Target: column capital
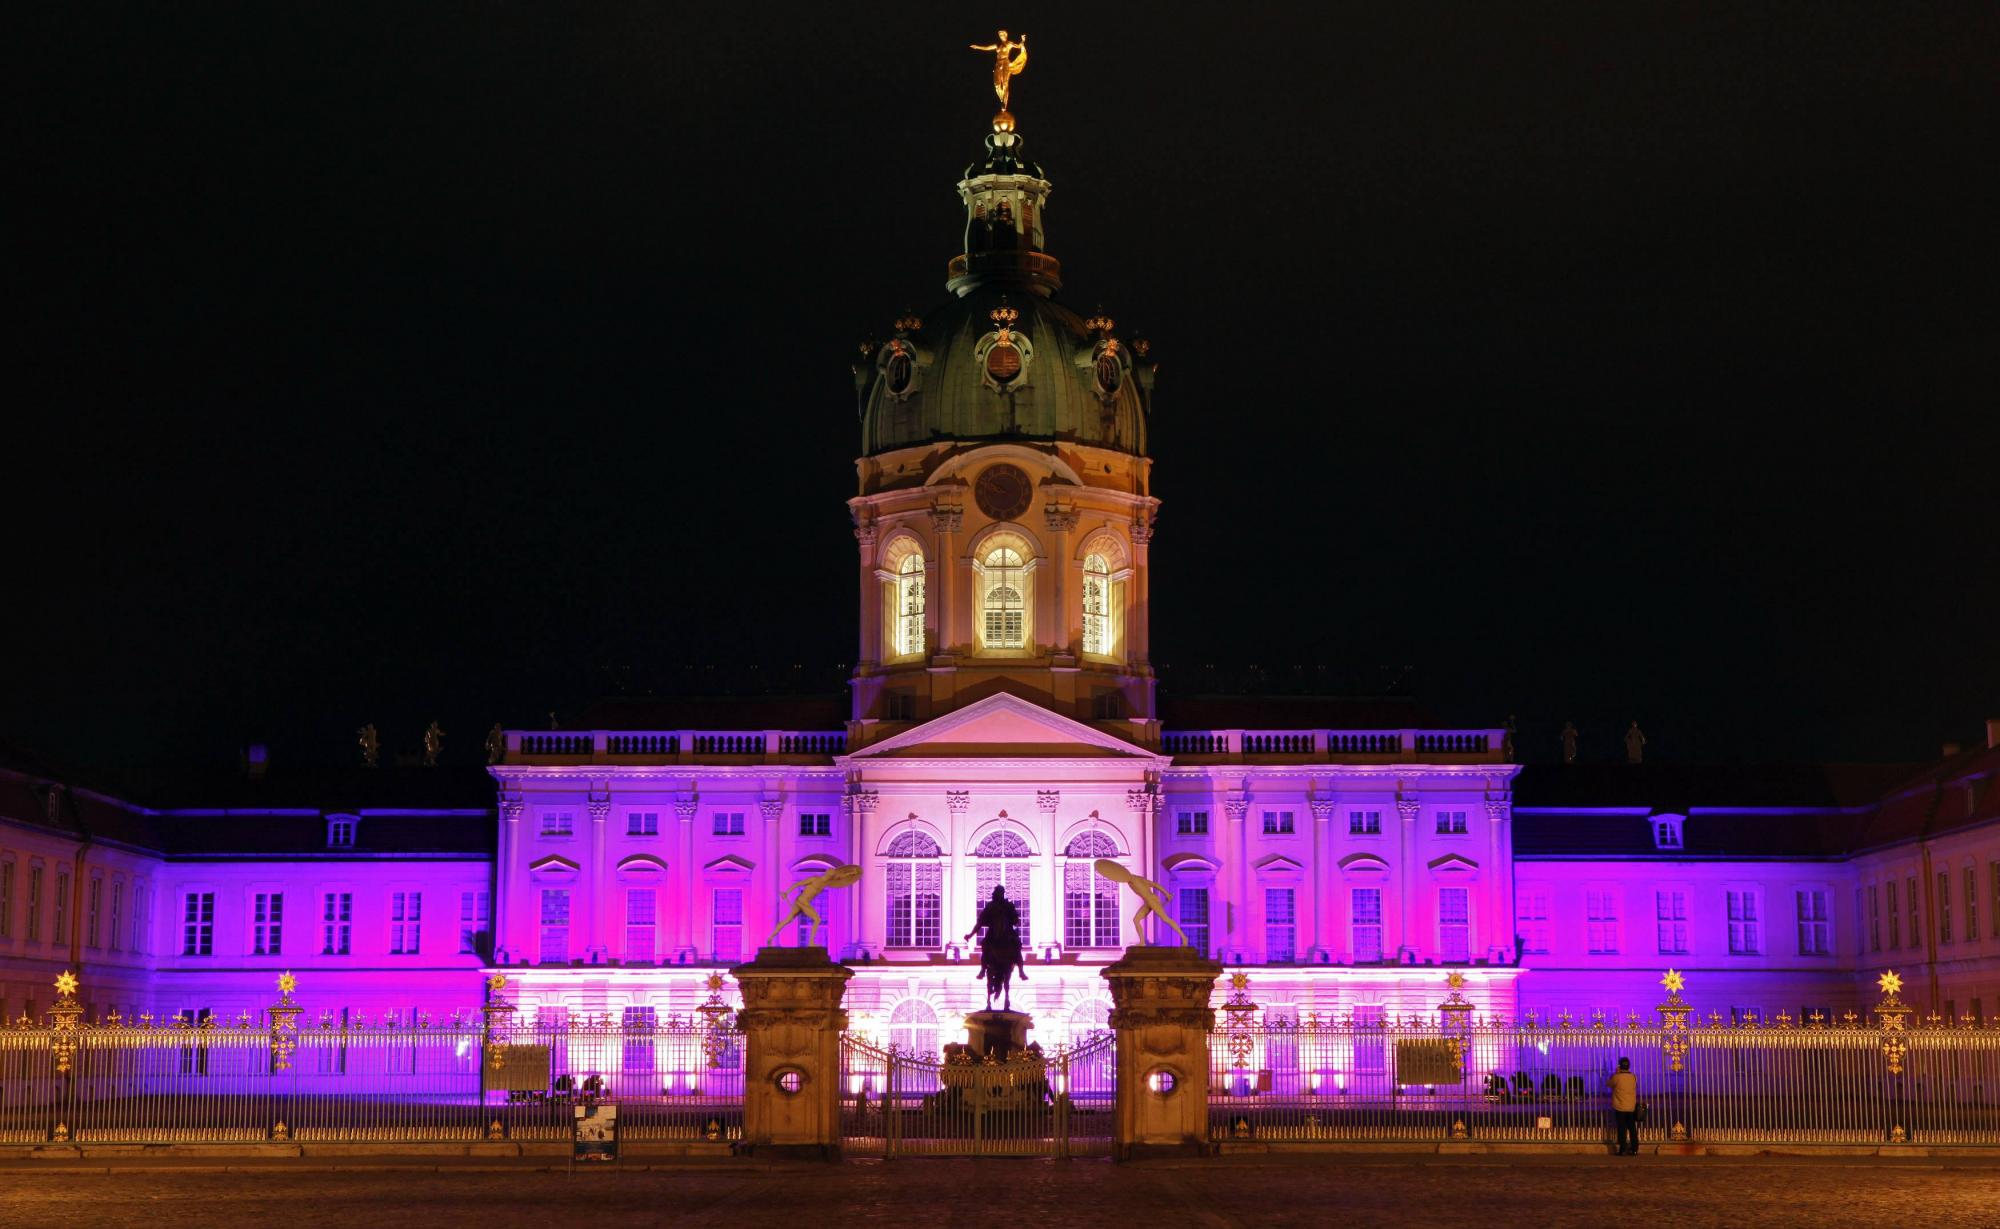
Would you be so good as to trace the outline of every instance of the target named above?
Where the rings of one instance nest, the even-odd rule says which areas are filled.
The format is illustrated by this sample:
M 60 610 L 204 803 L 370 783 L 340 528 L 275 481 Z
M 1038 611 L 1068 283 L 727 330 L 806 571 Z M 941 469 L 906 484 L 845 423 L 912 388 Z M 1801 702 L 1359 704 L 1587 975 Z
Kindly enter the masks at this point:
M 1154 532 L 1154 527 L 1152 522 L 1145 520 L 1136 520 L 1131 524 L 1130 535 L 1133 544 L 1143 546 L 1149 544 Z
M 1044 508 L 1044 519 L 1047 529 L 1052 533 L 1069 533 L 1075 530 L 1079 522 L 1079 510 L 1073 505 L 1052 505 Z
M 1335 807 L 1335 801 L 1333 797 L 1314 794 L 1308 796 L 1308 804 L 1316 822 L 1323 823 L 1328 822 L 1332 817 Z
M 846 800 L 856 814 L 871 814 L 877 809 L 880 800 L 877 791 L 856 789 L 849 792 L 846 796 Z
M 1395 804 L 1400 817 L 1404 823 L 1414 823 L 1419 817 L 1421 805 L 1418 799 L 1399 795 L 1396 800 Z
M 1247 815 L 1250 802 L 1247 797 L 1231 797 L 1225 799 L 1223 804 L 1228 818 L 1234 822 L 1242 822 Z
M 1059 810 L 1061 794 L 1059 790 L 1037 790 L 1037 807 L 1041 813 L 1052 816 Z
M 524 802 L 520 793 L 504 793 L 499 796 L 498 806 L 501 818 L 510 823 L 518 823 L 524 810 Z
M 970 804 L 970 792 L 963 790 L 947 790 L 945 797 L 948 811 L 955 817 L 963 816 L 968 812 Z
M 674 803 L 675 812 L 682 823 L 691 823 L 697 814 L 698 808 L 698 796 L 691 791 L 676 795 Z
M 785 803 L 781 796 L 780 798 L 761 798 L 758 802 L 759 808 L 766 822 L 775 822 L 781 817 Z
M 587 809 L 594 824 L 602 825 L 608 817 L 611 806 L 610 793 L 593 791 L 587 798 Z
M 963 511 L 962 504 L 940 502 L 933 505 L 929 512 L 934 530 L 941 534 L 958 532 L 962 525 Z
M 1490 821 L 1497 823 L 1504 822 L 1510 818 L 1511 808 L 1511 798 L 1507 795 L 1489 795 L 1485 800 L 1485 807 Z

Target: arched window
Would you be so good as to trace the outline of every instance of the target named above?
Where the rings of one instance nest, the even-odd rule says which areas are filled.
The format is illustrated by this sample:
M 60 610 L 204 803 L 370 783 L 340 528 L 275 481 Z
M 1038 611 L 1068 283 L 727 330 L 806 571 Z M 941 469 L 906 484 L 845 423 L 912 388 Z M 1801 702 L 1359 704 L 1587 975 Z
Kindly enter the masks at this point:
M 925 629 L 925 572 L 923 557 L 912 550 L 899 564 L 896 585 L 896 618 L 894 651 L 899 656 L 919 654 L 924 651 Z
M 1017 832 L 1001 829 L 986 836 L 974 850 L 977 904 L 981 908 L 990 897 L 995 886 L 1005 887 L 1007 898 L 1016 905 L 1020 916 L 1019 932 L 1025 947 L 1033 947 L 1030 908 L 1032 872 L 1032 852 L 1026 840 Z
M 1116 947 L 1119 941 L 1117 885 L 1096 873 L 1093 864 L 1096 859 L 1117 857 L 1116 843 L 1102 832 L 1090 831 L 1077 835 L 1065 849 L 1064 882 L 1064 947 L 1071 949 Z
M 1078 1002 L 1071 1010 L 1069 1017 L 1069 1026 L 1072 1045 L 1078 1043 L 1095 1034 L 1108 1030 L 1112 1006 L 1109 1000 L 1100 996 L 1094 996 Z
M 1096 656 L 1113 655 L 1115 643 L 1111 596 L 1112 584 L 1109 561 L 1102 554 L 1092 553 L 1085 558 L 1083 572 L 1083 653 Z
M 906 998 L 891 1010 L 889 1036 L 890 1046 L 898 1051 L 934 1059 L 941 1051 L 939 1040 L 939 1023 L 936 1011 L 928 1002 L 920 998 Z
M 941 946 L 941 848 L 928 833 L 914 830 L 897 834 L 885 854 L 887 889 L 886 947 L 936 949 Z
M 984 557 L 981 575 L 981 595 L 982 643 L 985 648 L 1017 649 L 1026 647 L 1026 608 L 1027 578 L 1023 553 L 1012 545 L 998 545 L 989 550 Z
M 891 659 L 919 656 L 925 651 L 926 568 L 921 548 L 916 540 L 901 534 L 888 546 L 882 558 L 885 655 Z

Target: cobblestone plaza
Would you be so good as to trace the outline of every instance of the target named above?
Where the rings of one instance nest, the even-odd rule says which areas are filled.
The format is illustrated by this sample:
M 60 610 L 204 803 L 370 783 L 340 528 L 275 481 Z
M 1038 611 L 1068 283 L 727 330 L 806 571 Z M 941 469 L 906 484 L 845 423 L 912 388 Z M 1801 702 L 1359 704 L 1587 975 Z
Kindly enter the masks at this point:
M 1120 1165 L 1100 1161 L 956 1160 L 853 1162 L 838 1166 L 672 1167 L 565 1173 L 559 1168 L 439 1167 L 314 1170 L 249 1164 L 235 1170 L 15 1163 L 0 1178 L 0 1224 L 176 1227 L 220 1224 L 365 1225 L 378 1229 L 457 1223 L 495 1227 L 540 1226 L 581 1217 L 599 1223 L 745 1227 L 795 1222 L 802 1214 L 823 1225 L 907 1223 L 915 1210 L 935 1225 L 1244 1226 L 1396 1226 L 1533 1225 L 1540 1229 L 1629 1224 L 1804 1226 L 1872 1225 L 1977 1227 L 2000 1224 L 2000 1167 L 1983 1161 L 1802 1158 L 1426 1157 L 1342 1155 Z

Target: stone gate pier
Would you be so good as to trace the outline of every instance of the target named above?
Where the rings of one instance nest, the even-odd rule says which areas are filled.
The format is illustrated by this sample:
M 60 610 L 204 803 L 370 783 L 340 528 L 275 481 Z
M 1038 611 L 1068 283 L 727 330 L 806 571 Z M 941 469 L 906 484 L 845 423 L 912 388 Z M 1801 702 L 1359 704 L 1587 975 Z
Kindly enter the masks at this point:
M 1209 1036 L 1216 1022 L 1210 999 L 1223 966 L 1180 947 L 1129 947 L 1124 957 L 1103 971 L 1114 1005 L 1109 1021 L 1117 1036 L 1115 1154 L 1121 1160 L 1163 1153 L 1199 1153 L 1208 1150 Z

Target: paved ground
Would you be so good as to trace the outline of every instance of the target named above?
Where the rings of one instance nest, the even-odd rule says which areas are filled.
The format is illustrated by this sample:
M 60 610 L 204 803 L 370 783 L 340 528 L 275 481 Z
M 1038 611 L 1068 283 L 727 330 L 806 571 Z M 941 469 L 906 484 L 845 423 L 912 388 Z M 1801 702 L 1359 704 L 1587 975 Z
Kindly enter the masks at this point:
M 482 1167 L 321 1171 L 248 1164 L 240 1171 L 85 1168 L 49 1163 L 0 1167 L 0 1226 L 338 1226 L 372 1229 L 594 1225 L 753 1226 L 920 1224 L 929 1229 L 1142 1225 L 1150 1229 L 1233 1226 L 1437 1226 L 1518 1225 L 1541 1229 L 1635 1225 L 1720 1225 L 1984 1229 L 2000 1225 L 2000 1165 L 1976 1163 L 1818 1159 L 1383 1157 L 1245 1158 L 1116 1166 L 1100 1161 L 909 1160 L 787 1167 L 712 1166 L 576 1174 Z

